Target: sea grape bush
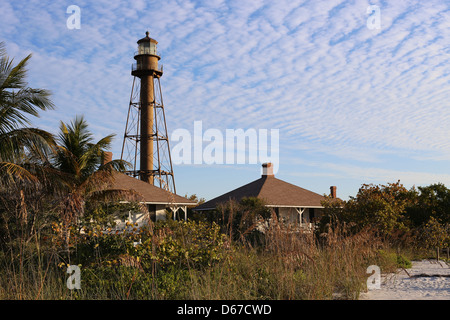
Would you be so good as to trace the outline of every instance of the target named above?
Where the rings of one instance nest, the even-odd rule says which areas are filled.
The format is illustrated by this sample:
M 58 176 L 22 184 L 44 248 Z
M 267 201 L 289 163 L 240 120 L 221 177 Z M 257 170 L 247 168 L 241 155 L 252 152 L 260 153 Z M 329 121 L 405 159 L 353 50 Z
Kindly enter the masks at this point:
M 114 266 L 131 263 L 145 271 L 149 271 L 174 266 L 185 268 L 193 268 L 197 269 L 210 266 L 222 259 L 224 254 L 226 237 L 220 233 L 220 228 L 216 223 L 211 224 L 198 221 L 183 221 L 165 220 L 141 228 L 129 223 L 127 228 L 121 232 L 109 229 L 103 229 L 99 226 L 83 229 L 72 237 L 76 243 L 72 243 L 71 261 L 87 266 Z
M 146 263 L 150 262 L 155 263 L 161 268 L 165 268 L 169 266 L 180 266 L 184 268 L 200 268 L 210 266 L 223 258 L 225 241 L 225 236 L 220 233 L 220 228 L 216 223 L 210 224 L 198 221 L 180 221 L 169 220 L 159 223 L 154 227 L 153 234 L 136 247 L 136 253 Z M 143 265 L 144 268 L 150 268 L 146 265 Z

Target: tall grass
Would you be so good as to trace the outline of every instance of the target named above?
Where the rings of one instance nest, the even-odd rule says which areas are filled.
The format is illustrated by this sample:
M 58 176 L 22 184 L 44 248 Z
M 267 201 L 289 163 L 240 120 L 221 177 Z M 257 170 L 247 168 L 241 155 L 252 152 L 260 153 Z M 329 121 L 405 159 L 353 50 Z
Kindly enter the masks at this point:
M 206 272 L 196 272 L 194 280 L 197 286 L 192 286 L 191 298 L 204 299 L 356 299 L 361 291 L 365 288 L 366 269 L 376 258 L 381 243 L 369 232 L 352 235 L 343 234 L 342 230 L 338 232 L 330 230 L 325 239 L 320 239 L 312 232 L 294 230 L 282 223 L 275 223 L 266 231 L 265 244 L 262 248 L 254 248 L 242 245 L 234 247 L 227 260 Z
M 84 246 L 84 251 L 80 290 L 69 290 L 66 286 L 68 258 L 54 246 L 41 246 L 39 233 L 35 235 L 35 241 L 24 243 L 19 241 L 0 256 L 0 299 L 221 299 L 233 300 L 274 299 L 278 300 L 323 299 L 356 299 L 365 287 L 367 266 L 377 264 L 383 269 L 393 262 L 385 253 L 391 250 L 369 230 L 354 234 L 348 233 L 344 225 L 320 235 L 309 231 L 296 229 L 279 222 L 274 218 L 265 232 L 262 243 L 255 247 L 244 241 L 232 240 L 229 235 L 209 238 L 210 243 L 205 247 L 206 228 L 212 228 L 205 223 L 172 222 L 161 226 L 158 232 L 152 230 L 154 238 L 148 238 L 153 251 L 145 251 L 145 243 L 130 251 L 129 241 L 135 240 L 125 235 L 100 235 L 95 243 L 109 245 L 114 242 L 117 255 L 106 254 L 106 247 L 93 246 L 92 252 L 86 251 L 90 244 Z M 134 264 L 108 263 L 125 255 L 139 262 Z M 79 243 L 72 250 L 81 250 L 83 243 Z M 70 263 L 75 264 L 79 262 L 72 256 Z M 129 244 L 119 246 L 121 241 Z

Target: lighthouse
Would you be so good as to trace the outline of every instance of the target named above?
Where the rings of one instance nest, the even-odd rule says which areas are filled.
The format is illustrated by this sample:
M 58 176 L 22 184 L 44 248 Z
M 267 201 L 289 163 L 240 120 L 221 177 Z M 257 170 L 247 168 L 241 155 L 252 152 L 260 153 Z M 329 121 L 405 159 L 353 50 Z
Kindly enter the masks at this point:
M 133 168 L 126 173 L 152 185 L 158 186 L 175 193 L 175 185 L 164 109 L 160 79 L 163 74 L 163 67 L 159 62 L 161 58 L 157 50 L 158 42 L 150 37 L 148 30 L 145 37 L 137 41 L 138 47 L 134 55 L 135 62 L 132 64 L 131 73 L 133 77 L 133 82 L 127 119 L 121 158 L 131 163 Z

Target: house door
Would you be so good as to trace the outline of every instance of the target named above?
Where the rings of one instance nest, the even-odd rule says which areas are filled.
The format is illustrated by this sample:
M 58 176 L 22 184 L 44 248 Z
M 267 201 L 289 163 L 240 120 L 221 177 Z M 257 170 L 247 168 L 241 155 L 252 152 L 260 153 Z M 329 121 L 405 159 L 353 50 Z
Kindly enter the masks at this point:
M 156 204 L 148 204 L 147 206 L 147 210 L 148 209 L 151 221 L 155 222 L 156 220 Z
M 311 224 L 314 220 L 315 216 L 314 208 L 309 208 L 309 221 Z

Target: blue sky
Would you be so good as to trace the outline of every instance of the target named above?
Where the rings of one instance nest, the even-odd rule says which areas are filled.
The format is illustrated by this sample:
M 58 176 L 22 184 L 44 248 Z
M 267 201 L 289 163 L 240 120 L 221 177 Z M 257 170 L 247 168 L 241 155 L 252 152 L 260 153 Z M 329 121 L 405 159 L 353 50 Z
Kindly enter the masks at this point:
M 137 40 L 144 36 L 147 29 L 156 40 L 165 72 L 161 80 L 169 134 L 178 128 L 193 131 L 194 121 L 202 121 L 204 129 L 279 129 L 280 141 L 277 177 L 321 194 L 329 192 L 329 186 L 336 184 L 339 196 L 345 199 L 355 194 L 363 183 L 383 184 L 400 180 L 407 188 L 439 182 L 450 185 L 450 2 L 442 0 L 426 1 L 224 1 L 220 0 L 204 1 L 72 1 L 0 1 L 0 41 L 5 41 L 9 55 L 18 60 L 33 52 L 29 68 L 29 86 L 51 89 L 57 110 L 42 113 L 40 118 L 32 120 L 35 126 L 56 133 L 60 120 L 68 122 L 78 115 L 84 115 L 98 139 L 110 133 L 117 134 L 112 151 L 117 159 L 120 155 L 132 82 L 130 71 Z M 174 166 L 178 194 L 194 194 L 209 199 L 260 177 L 260 164 L 234 165 L 183 165 Z M 81 29 L 68 29 L 66 9 L 70 4 L 81 7 Z M 367 27 L 368 5 L 379 5 L 381 28 L 372 30 Z

